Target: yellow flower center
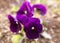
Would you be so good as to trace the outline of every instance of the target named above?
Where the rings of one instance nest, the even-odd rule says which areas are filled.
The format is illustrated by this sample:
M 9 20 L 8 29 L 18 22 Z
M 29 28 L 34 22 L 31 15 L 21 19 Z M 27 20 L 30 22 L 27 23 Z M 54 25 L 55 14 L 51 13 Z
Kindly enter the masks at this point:
M 34 27 L 32 27 L 32 30 L 34 30 Z

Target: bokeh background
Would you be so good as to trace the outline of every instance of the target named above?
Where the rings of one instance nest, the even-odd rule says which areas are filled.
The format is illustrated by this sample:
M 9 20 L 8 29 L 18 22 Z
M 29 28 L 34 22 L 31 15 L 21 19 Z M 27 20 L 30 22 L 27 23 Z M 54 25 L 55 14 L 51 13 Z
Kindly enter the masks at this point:
M 52 36 L 52 39 L 50 40 L 45 38 L 40 38 L 40 42 L 39 43 L 60 43 L 60 0 L 31 0 L 31 4 L 38 4 L 39 3 L 39 4 L 44 4 L 46 7 L 47 8 L 47 12 L 45 16 L 41 16 L 41 18 L 45 23 L 43 24 L 47 29 L 43 30 L 45 31 Z M 12 38 L 12 35 L 14 35 L 15 34 L 10 31 L 10 29 L 9 29 L 9 22 L 7 18 L 7 16 L 8 14 L 15 15 L 15 12 L 13 8 L 14 6 L 17 6 L 17 8 L 16 8 L 18 10 L 19 7 L 22 5 L 23 2 L 26 0 L 0 0 L 0 43 L 12 43 L 11 37 Z M 18 42 L 21 43 L 21 42 Z M 48 23 L 46 24 L 46 23 Z M 38 16 L 38 15 L 37 15 Z M 29 42 L 28 43 L 29 43 Z

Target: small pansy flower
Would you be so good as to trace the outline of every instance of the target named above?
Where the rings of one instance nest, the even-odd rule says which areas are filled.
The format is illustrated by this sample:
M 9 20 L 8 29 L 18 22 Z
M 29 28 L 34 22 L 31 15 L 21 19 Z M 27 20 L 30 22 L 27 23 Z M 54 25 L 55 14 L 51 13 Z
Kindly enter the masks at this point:
M 14 32 L 16 33 L 20 32 L 18 31 L 21 30 L 21 24 L 14 19 L 11 15 L 8 15 L 8 18 L 10 22 L 10 29 L 14 34 Z
M 24 30 L 28 39 L 34 39 L 38 38 L 40 34 L 42 31 L 42 25 L 40 24 L 40 20 L 37 18 L 30 18 L 28 23 L 24 26 Z
M 33 4 L 33 8 L 34 10 L 36 7 L 37 12 L 38 10 L 41 15 L 45 15 L 47 10 L 45 6 L 42 4 L 35 4 L 34 6 Z
M 33 16 L 33 11 L 32 7 L 31 7 L 29 2 L 26 1 L 26 3 L 25 1 L 17 12 L 17 14 L 23 15 L 21 14 L 23 14 L 29 17 Z

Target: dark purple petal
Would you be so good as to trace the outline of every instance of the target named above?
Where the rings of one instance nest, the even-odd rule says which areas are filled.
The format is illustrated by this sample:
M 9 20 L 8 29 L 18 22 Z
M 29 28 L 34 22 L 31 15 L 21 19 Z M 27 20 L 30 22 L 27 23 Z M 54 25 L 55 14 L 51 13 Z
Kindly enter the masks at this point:
M 16 17 L 17 19 L 20 23 L 25 24 L 28 22 L 29 18 L 25 15 L 24 14 L 22 15 L 18 15 L 18 13 Z
M 36 24 L 40 23 L 40 20 L 37 18 L 29 18 L 29 21 L 33 23 L 38 23 Z
M 19 15 L 25 14 L 29 17 L 33 16 L 33 12 L 32 7 L 31 7 L 29 2 L 26 1 L 26 3 L 25 1 L 17 12 L 17 14 L 21 14 Z M 25 13 L 26 10 L 27 13 Z
M 33 18 L 29 19 L 29 22 L 24 26 L 24 30 L 26 34 L 27 38 L 32 39 L 38 38 L 40 33 L 42 32 L 42 24 L 41 26 L 40 22 L 38 18 Z M 34 29 L 31 28 L 35 27 L 34 28 Z
M 33 30 L 35 31 L 30 31 L 27 33 L 26 31 L 26 35 L 28 39 L 35 39 L 39 37 L 39 33 L 36 32 L 38 31 Z
M 35 4 L 37 5 L 33 5 L 33 9 L 35 8 L 39 11 L 40 11 L 41 16 L 42 15 L 45 15 L 47 11 L 47 10 L 45 6 L 41 4 Z
M 8 18 L 10 22 L 10 29 L 13 33 L 14 32 L 18 33 L 19 30 L 21 30 L 21 26 L 19 22 L 18 22 L 10 15 L 8 15 Z

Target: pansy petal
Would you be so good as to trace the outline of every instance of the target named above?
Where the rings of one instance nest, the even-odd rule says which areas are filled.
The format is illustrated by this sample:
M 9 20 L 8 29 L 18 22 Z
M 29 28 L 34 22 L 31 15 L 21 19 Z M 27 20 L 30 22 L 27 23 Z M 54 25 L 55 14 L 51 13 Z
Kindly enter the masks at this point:
M 25 1 L 17 12 L 17 14 L 21 14 L 19 15 L 23 14 L 27 14 L 26 15 L 29 17 L 33 16 L 33 12 L 32 7 L 31 7 L 29 2 L 26 1 L 26 3 Z M 26 12 L 27 13 L 25 13 L 25 12 Z
M 29 21 L 33 23 L 40 23 L 40 20 L 37 18 L 29 18 Z
M 18 33 L 19 31 L 20 29 L 21 31 L 21 26 L 19 22 L 18 22 L 10 15 L 8 15 L 8 18 L 10 22 L 10 29 L 13 33 L 14 32 Z
M 35 39 L 39 37 L 39 33 L 38 33 L 35 31 L 31 31 L 27 33 L 26 31 L 26 35 L 29 40 L 30 39 Z
M 23 24 L 26 24 L 28 21 L 29 20 L 27 16 L 23 14 L 24 15 L 17 15 L 16 17 L 19 22 Z
M 39 11 L 40 11 L 41 16 L 42 15 L 45 15 L 47 11 L 46 7 L 42 4 L 37 4 L 33 5 L 33 10 L 35 8 Z
M 34 28 L 39 28 L 36 30 L 40 33 L 42 33 L 42 29 L 43 31 L 42 27 L 43 29 L 42 24 L 36 24 L 38 25 Z

